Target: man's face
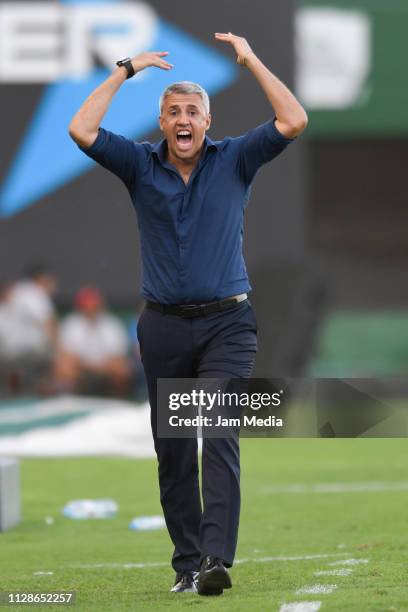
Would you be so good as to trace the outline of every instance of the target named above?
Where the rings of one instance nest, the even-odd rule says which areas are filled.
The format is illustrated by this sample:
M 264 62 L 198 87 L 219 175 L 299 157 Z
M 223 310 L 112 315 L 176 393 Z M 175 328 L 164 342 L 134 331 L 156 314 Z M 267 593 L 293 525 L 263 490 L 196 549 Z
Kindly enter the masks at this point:
M 166 97 L 163 104 L 162 113 L 159 119 L 161 128 L 167 141 L 169 156 L 184 161 L 193 160 L 200 155 L 206 132 L 209 129 L 211 121 L 211 115 L 207 113 L 202 100 L 198 94 L 177 94 L 173 93 Z
M 37 283 L 51 296 L 55 294 L 57 287 L 57 279 L 51 274 L 43 273 L 36 278 Z

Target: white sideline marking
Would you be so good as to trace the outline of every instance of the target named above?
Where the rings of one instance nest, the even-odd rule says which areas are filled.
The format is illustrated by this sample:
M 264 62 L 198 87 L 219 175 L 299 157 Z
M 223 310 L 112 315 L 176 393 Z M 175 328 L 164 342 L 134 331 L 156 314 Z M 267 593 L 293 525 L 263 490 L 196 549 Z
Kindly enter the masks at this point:
M 296 591 L 296 595 L 319 594 L 330 594 L 337 589 L 337 585 L 333 584 L 323 585 L 325 584 L 317 584 L 313 585 L 309 585 L 301 588 Z
M 383 482 L 368 482 L 334 483 L 298 484 L 282 485 L 270 486 L 261 488 L 261 494 L 268 495 L 284 493 L 296 494 L 321 493 L 373 492 L 390 491 L 404 491 L 408 490 L 408 481 L 394 482 L 389 483 Z
M 329 563 L 330 566 L 345 565 L 352 565 L 365 564 L 369 562 L 369 560 L 367 559 L 358 559 L 350 558 L 345 560 L 341 560 Z
M 44 575 L 54 575 L 54 572 L 50 571 L 46 572 L 42 571 L 36 571 L 38 572 L 33 572 L 34 577 L 35 576 Z
M 114 569 L 116 568 L 121 569 L 139 569 L 161 567 L 170 565 L 166 562 L 158 562 L 156 563 L 127 563 L 123 564 L 117 563 L 111 563 L 89 564 L 71 565 L 70 568 L 87 569 L 111 568 Z
M 88 564 L 78 564 L 70 565 L 69 568 L 84 569 L 114 568 L 125 569 L 139 569 L 161 567 L 165 567 L 169 566 L 169 562 L 155 562 L 151 563 L 110 563 Z M 258 558 L 249 558 L 239 559 L 234 562 L 234 564 L 239 564 L 251 562 L 264 563 L 276 561 L 287 561 L 310 560 L 333 557 L 346 555 L 351 553 L 334 553 L 330 554 L 322 554 L 295 556 L 282 556 Z
M 352 569 L 344 568 L 343 569 L 333 570 L 326 570 L 313 572 L 315 576 L 346 576 L 350 575 L 353 571 Z
M 310 602 L 295 602 L 287 604 L 283 604 L 280 609 L 280 612 L 316 612 L 320 609 L 321 605 L 321 601 L 316 601 Z
M 288 556 L 284 556 L 266 557 L 255 559 L 257 558 L 249 558 L 239 559 L 234 562 L 234 564 L 238 564 L 242 563 L 253 562 L 263 563 L 277 561 L 287 561 L 310 560 L 333 557 L 334 556 L 342 556 L 348 553 L 332 553 L 330 554 L 318 554 L 310 555 Z

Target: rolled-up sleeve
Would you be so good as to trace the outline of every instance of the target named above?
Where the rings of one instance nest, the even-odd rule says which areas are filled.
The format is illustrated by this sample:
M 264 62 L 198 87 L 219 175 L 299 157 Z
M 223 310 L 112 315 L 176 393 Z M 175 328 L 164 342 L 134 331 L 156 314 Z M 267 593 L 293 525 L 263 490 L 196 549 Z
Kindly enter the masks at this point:
M 79 147 L 86 155 L 119 177 L 129 188 L 134 184 L 137 177 L 140 172 L 144 157 L 144 151 L 143 146 L 124 137 L 113 133 L 100 127 L 99 129 L 98 136 L 92 145 L 89 148 Z
M 254 178 L 256 173 L 261 166 L 270 161 L 280 154 L 294 139 L 288 138 L 281 134 L 275 125 L 275 118 L 249 131 L 245 134 L 235 139 L 234 139 L 239 148 L 238 155 L 238 167 L 242 178 L 246 183 L 250 184 Z

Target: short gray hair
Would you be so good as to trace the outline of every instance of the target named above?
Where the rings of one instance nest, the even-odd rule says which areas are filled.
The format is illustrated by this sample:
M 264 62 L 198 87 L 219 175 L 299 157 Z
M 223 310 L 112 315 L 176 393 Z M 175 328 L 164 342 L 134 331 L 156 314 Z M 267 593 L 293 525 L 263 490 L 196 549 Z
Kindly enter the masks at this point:
M 205 108 L 206 112 L 209 113 L 210 111 L 210 104 L 209 97 L 205 89 L 198 84 L 190 81 L 180 81 L 172 84 L 165 89 L 161 95 L 159 101 L 159 111 L 161 115 L 165 98 L 173 93 L 178 94 L 197 94 L 200 96 Z

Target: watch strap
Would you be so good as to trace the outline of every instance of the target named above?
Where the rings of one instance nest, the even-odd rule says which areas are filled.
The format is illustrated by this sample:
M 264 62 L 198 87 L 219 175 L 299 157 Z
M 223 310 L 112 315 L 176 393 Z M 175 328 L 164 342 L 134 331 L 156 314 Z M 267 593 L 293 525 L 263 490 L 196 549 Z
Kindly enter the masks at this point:
M 130 58 L 126 58 L 116 62 L 116 66 L 122 67 L 122 66 L 126 69 L 127 73 L 127 80 L 135 75 L 135 71 L 134 69 Z

